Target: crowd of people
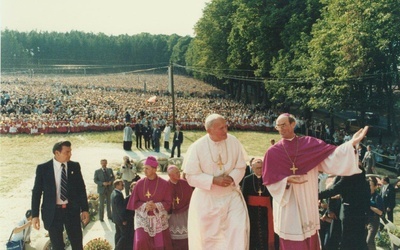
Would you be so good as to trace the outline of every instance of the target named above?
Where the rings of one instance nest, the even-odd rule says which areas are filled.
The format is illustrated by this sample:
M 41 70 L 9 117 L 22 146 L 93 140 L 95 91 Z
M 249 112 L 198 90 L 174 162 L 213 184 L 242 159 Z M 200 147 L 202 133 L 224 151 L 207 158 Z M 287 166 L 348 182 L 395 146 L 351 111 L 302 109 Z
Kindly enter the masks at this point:
M 100 131 L 123 130 L 125 123 L 126 111 L 130 114 L 132 128 L 136 124 L 138 118 L 157 121 L 162 127 L 167 122 L 172 123 L 172 99 L 168 90 L 168 80 L 167 75 L 150 75 L 123 74 L 119 75 L 85 76 L 58 76 L 50 77 L 38 75 L 34 77 L 14 76 L 2 76 L 2 90 L 0 100 L 1 104 L 0 113 L 0 134 L 11 134 L 72 133 L 90 131 Z M 246 105 L 232 100 L 221 90 L 197 80 L 181 76 L 175 76 L 175 105 L 176 123 L 180 125 L 183 130 L 204 129 L 203 121 L 210 113 L 219 113 L 227 118 L 229 129 L 271 131 L 274 127 L 274 121 L 278 115 L 276 111 L 257 105 Z M 156 102 L 147 102 L 151 96 L 156 96 Z M 310 125 L 310 130 L 315 128 Z

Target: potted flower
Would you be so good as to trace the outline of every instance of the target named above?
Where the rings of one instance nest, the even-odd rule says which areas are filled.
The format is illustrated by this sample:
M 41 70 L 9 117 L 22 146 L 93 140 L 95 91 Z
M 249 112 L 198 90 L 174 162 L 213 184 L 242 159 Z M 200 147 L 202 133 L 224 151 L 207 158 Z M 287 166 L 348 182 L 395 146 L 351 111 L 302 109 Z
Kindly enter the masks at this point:
M 107 240 L 100 238 L 96 238 L 91 240 L 84 246 L 84 250 L 112 250 L 112 246 L 111 245 Z

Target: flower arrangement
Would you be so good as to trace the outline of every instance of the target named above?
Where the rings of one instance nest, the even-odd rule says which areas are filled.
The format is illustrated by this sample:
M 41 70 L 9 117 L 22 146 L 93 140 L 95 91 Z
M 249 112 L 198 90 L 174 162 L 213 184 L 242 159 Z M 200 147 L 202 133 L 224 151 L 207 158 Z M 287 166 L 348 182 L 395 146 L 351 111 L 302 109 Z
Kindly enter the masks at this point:
M 98 212 L 99 194 L 89 194 L 88 197 L 89 213 L 91 222 L 96 220 L 95 216 L 96 216 Z
M 389 224 L 385 225 L 386 230 L 380 230 L 380 233 L 376 239 L 376 245 L 381 247 L 385 249 L 391 249 L 393 245 L 397 246 L 393 249 L 397 249 L 398 248 L 395 248 L 400 246 L 400 231 L 393 223 L 389 222 L 387 223 Z M 391 236 L 388 232 L 390 232 Z
M 107 240 L 100 238 L 96 238 L 91 240 L 84 246 L 84 250 L 112 250 L 112 246 L 111 245 Z
M 99 194 L 89 194 L 88 197 L 88 201 L 93 200 L 98 200 L 99 198 Z

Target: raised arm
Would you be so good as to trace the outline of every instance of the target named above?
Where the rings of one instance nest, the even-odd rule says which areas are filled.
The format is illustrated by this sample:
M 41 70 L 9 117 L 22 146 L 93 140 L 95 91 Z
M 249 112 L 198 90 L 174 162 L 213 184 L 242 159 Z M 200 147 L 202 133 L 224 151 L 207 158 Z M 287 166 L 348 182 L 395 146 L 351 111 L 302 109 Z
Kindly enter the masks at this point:
M 362 128 L 356 132 L 353 136 L 352 141 L 352 145 L 355 146 L 361 142 L 362 140 L 366 135 L 368 131 L 369 126 L 364 126 L 366 127 Z

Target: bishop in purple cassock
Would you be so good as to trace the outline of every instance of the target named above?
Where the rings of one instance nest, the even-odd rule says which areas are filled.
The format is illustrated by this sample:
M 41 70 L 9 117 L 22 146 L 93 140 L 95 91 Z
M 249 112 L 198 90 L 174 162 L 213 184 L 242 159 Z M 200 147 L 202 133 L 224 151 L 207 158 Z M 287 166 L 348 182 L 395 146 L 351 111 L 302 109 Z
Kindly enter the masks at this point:
M 146 177 L 138 181 L 134 190 L 127 204 L 127 209 L 135 211 L 134 228 L 135 226 L 134 249 L 172 249 L 172 245 L 168 221 L 168 212 L 171 208 L 172 200 L 172 196 L 170 187 L 167 181 L 161 178 L 156 174 L 158 163 L 155 157 L 149 155 L 144 164 L 144 172 Z
M 169 182 L 172 192 L 172 196 L 173 200 L 171 212 L 169 220 L 169 228 L 171 235 L 173 246 L 174 249 L 185 250 L 189 250 L 188 243 L 188 211 L 191 197 L 193 192 L 193 188 L 188 184 L 186 180 L 180 178 L 180 171 L 178 167 L 174 165 L 170 165 L 167 170 L 168 174 L 170 178 L 168 182 Z
M 263 176 L 262 176 L 264 183 L 273 197 L 273 209 L 274 229 L 280 238 L 280 249 L 320 249 L 317 231 L 320 229 L 320 224 L 318 208 L 318 176 L 319 172 L 324 172 L 330 174 L 347 176 L 360 173 L 358 165 L 358 155 L 354 148 L 364 137 L 368 131 L 368 127 L 361 129 L 355 134 L 351 140 L 337 147 L 328 144 L 318 139 L 309 136 L 299 137 L 293 132 L 296 125 L 296 120 L 291 114 L 282 114 L 277 118 L 276 127 L 282 138 L 279 142 L 269 148 L 264 157 Z

